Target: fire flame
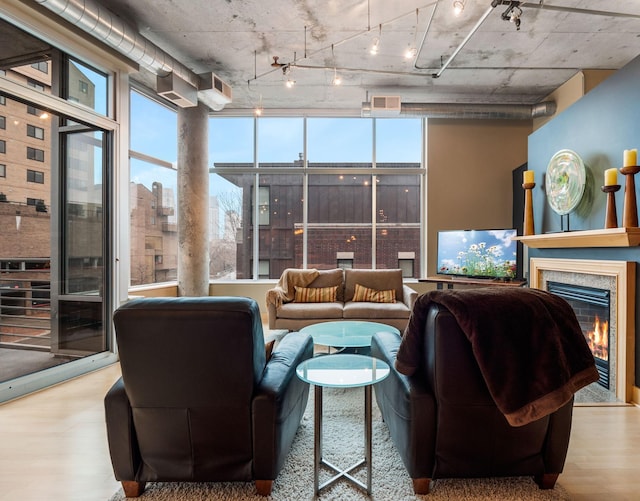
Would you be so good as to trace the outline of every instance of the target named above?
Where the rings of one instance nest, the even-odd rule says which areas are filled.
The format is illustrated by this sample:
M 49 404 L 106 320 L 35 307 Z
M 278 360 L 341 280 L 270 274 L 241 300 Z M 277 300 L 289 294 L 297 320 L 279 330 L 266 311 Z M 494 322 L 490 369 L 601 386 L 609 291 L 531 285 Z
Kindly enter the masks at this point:
M 587 332 L 587 340 L 590 348 L 594 356 L 603 360 L 608 361 L 608 338 L 609 336 L 608 321 L 601 321 L 597 315 L 596 316 L 592 331 Z

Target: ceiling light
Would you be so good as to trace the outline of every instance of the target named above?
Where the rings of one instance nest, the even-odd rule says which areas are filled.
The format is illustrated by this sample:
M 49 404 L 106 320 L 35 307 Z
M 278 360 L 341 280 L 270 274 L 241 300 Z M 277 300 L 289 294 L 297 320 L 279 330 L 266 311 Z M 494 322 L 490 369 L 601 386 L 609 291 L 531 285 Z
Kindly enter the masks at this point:
M 453 11 L 455 16 L 459 16 L 463 11 L 465 7 L 466 0 L 455 0 L 453 3 Z
M 332 45 L 331 47 L 333 63 L 334 67 L 334 73 L 332 83 L 335 87 L 341 85 L 342 81 L 341 77 L 337 74 L 336 64 L 335 59 L 334 46 Z
M 405 54 L 405 58 L 407 59 L 411 59 L 417 56 L 417 48 L 415 47 L 410 47 L 406 50 Z
M 260 95 L 259 103 L 258 104 L 255 108 L 254 111 L 254 115 L 257 117 L 262 116 L 263 112 L 262 95 Z
M 379 39 L 377 36 L 374 40 L 374 42 L 370 50 L 370 54 L 375 55 L 377 55 L 379 50 Z
M 377 55 L 379 51 L 379 46 L 380 42 L 382 25 L 380 23 L 379 28 L 379 33 L 377 37 L 375 38 L 372 46 L 370 50 L 370 54 L 375 55 Z
M 520 1 L 514 1 L 516 0 L 510 2 L 508 8 L 502 13 L 501 18 L 506 21 L 514 23 L 516 27 L 516 30 L 520 30 L 521 21 L 521 17 L 523 13 L 522 9 L 519 7 L 521 3 Z
M 416 40 L 419 23 L 419 9 L 416 9 L 416 21 L 413 39 L 412 43 L 410 44 L 405 52 L 405 59 L 412 59 L 417 57 L 418 51 L 416 47 Z
M 292 75 L 293 71 L 291 66 L 292 65 L 288 64 L 282 67 L 283 78 L 284 77 L 288 77 L 285 81 L 285 85 L 287 88 L 291 88 L 296 84 L 295 80 L 293 80 Z

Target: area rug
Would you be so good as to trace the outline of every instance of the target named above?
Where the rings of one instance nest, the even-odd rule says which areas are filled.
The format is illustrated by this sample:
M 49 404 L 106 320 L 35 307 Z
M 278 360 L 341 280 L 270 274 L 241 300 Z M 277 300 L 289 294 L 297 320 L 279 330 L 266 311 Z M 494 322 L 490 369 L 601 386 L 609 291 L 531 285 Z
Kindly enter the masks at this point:
M 430 494 L 423 496 L 413 494 L 412 483 L 391 440 L 386 426 L 380 416 L 374 397 L 373 414 L 373 477 L 371 498 L 344 479 L 320 492 L 320 499 L 331 501 L 357 500 L 402 501 L 414 500 L 435 501 L 450 500 L 489 501 L 562 501 L 571 499 L 559 483 L 553 490 L 542 490 L 529 478 L 445 479 L 432 482 Z M 274 483 L 271 497 L 257 496 L 253 483 L 148 483 L 144 494 L 138 498 L 142 501 L 206 501 L 211 500 L 234 501 L 293 501 L 314 499 L 313 488 L 313 391 L 311 391 L 308 405 L 290 453 L 280 474 Z M 324 388 L 323 450 L 325 459 L 342 467 L 354 464 L 364 455 L 364 425 L 363 417 L 364 397 L 362 388 L 344 389 Z M 123 501 L 127 499 L 121 489 L 108 501 Z M 353 475 L 366 484 L 366 470 L 362 468 Z M 321 483 L 332 476 L 329 471 L 322 471 L 320 479 Z

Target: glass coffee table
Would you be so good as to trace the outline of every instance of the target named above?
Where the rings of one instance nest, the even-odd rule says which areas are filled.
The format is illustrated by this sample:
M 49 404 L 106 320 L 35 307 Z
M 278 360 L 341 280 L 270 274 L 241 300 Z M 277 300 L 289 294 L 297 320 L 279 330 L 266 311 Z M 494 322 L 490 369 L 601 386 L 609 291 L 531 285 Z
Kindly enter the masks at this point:
M 320 491 L 343 477 L 370 495 L 372 482 L 372 385 L 386 378 L 390 370 L 388 364 L 371 356 L 351 354 L 332 354 L 326 356 L 314 357 L 299 364 L 296 370 L 298 377 L 304 381 L 314 386 L 314 495 L 318 496 Z M 365 422 L 365 457 L 346 469 L 341 469 L 323 458 L 322 451 L 322 396 L 324 387 L 341 388 L 364 387 L 365 400 L 364 404 Z M 322 464 L 337 473 L 321 485 L 319 483 L 319 473 Z M 367 481 L 366 485 L 349 473 L 362 465 L 366 465 Z
M 312 336 L 314 344 L 327 346 L 330 351 L 331 347 L 342 349 L 348 349 L 369 348 L 373 334 L 377 332 L 393 332 L 400 335 L 400 331 L 395 327 L 382 323 L 366 321 L 334 321 L 322 322 L 314 324 L 301 328 L 300 331 L 310 334 Z

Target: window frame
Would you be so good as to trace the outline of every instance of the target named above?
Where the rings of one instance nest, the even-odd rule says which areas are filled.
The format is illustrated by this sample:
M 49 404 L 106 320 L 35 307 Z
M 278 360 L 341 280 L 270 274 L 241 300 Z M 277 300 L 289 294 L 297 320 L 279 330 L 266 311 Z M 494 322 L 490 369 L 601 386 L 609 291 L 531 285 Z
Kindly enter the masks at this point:
M 263 257 L 264 250 L 259 248 L 262 240 L 260 224 L 252 224 L 259 219 L 259 190 L 255 190 L 253 186 L 262 186 L 262 177 L 266 174 L 302 175 L 304 190 L 302 197 L 305 212 L 304 221 L 296 225 L 295 234 L 302 234 L 302 260 L 301 267 L 306 268 L 310 251 L 308 234 L 310 226 L 307 220 L 308 188 L 310 177 L 315 174 L 339 174 L 369 176 L 372 192 L 376 193 L 376 176 L 418 176 L 419 208 L 414 205 L 418 221 L 399 226 L 416 228 L 417 232 L 413 236 L 415 248 L 414 273 L 419 273 L 426 268 L 426 245 L 424 240 L 426 220 L 425 208 L 426 204 L 426 118 L 409 118 L 419 121 L 419 143 L 415 144 L 420 148 L 415 161 L 407 160 L 397 163 L 405 165 L 399 166 L 388 162 L 381 167 L 376 164 L 375 153 L 377 141 L 375 124 L 377 120 L 390 120 L 366 118 L 362 120 L 373 120 L 371 166 L 353 165 L 347 169 L 326 165 L 320 167 L 310 164 L 306 156 L 307 134 L 307 120 L 319 117 L 313 114 L 307 115 L 301 112 L 300 116 L 292 116 L 293 120 L 303 118 L 304 139 L 299 160 L 294 160 L 291 164 L 278 166 L 276 162 L 264 167 L 257 159 L 261 157 L 260 148 L 257 139 L 261 118 L 235 115 L 226 117 L 211 117 L 212 120 L 240 119 L 253 120 L 254 125 L 253 129 L 254 159 L 253 163 L 239 161 L 234 164 L 226 160 L 219 162 L 210 153 L 211 163 L 210 174 L 220 177 L 242 175 L 255 177 L 255 184 L 243 188 L 252 188 L 246 196 L 250 201 L 249 210 L 244 209 L 246 220 L 252 227 L 252 235 L 248 237 L 253 241 L 252 248 L 246 248 L 243 252 L 248 255 L 251 268 L 251 276 L 244 276 L 241 272 L 237 279 L 246 278 L 256 280 L 260 279 L 257 256 Z M 359 266 L 379 267 L 385 264 L 378 261 L 377 257 L 380 228 L 384 228 L 385 224 L 377 222 L 374 196 L 369 226 L 371 235 L 371 262 L 366 264 L 361 262 Z M 335 117 L 330 118 L 358 119 L 350 116 Z M 247 245 L 247 233 L 245 231 L 244 244 Z M 395 262 L 386 266 L 397 266 L 397 262 L 394 258 Z M 270 225 L 278 225 L 274 218 Z M 275 274 L 277 270 L 272 264 L 272 270 Z M 248 261 L 243 258 L 245 268 Z M 406 118 L 399 118 L 395 120 L 409 120 Z M 279 197 L 272 194 L 275 200 Z
M 27 169 L 27 182 L 35 183 L 40 184 L 44 184 L 45 180 L 45 174 L 43 171 L 39 171 L 31 169 Z
M 45 151 L 41 149 L 28 146 L 27 145 L 26 152 L 26 159 L 41 162 L 45 162 Z

